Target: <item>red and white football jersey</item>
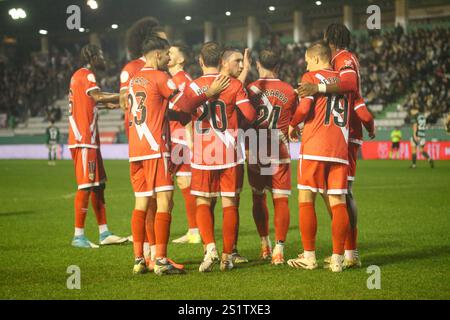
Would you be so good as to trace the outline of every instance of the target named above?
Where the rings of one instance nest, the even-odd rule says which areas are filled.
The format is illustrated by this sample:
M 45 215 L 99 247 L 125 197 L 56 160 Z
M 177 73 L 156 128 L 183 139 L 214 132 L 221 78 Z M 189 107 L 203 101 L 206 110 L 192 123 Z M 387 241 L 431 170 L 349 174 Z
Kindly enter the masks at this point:
M 169 101 L 178 105 L 181 110 L 190 112 L 195 107 L 206 101 L 206 94 L 198 94 L 188 88 L 176 96 L 177 87 L 170 77 L 165 72 L 151 68 L 144 67 L 132 78 L 128 90 L 128 107 L 130 120 L 129 143 L 129 161 L 131 162 L 170 156 L 169 141 L 170 136 L 168 115 Z
M 184 126 L 180 122 L 176 121 L 170 121 L 171 140 L 173 144 L 177 144 L 188 145 L 186 141 L 186 130 Z M 188 73 L 182 70 L 181 70 L 172 77 L 173 82 L 174 82 L 177 88 L 180 92 L 184 91 L 186 87 L 189 87 L 189 84 L 192 80 Z M 178 107 L 174 105 L 172 110 L 180 111 Z
M 100 144 L 97 122 L 98 115 L 95 101 L 88 93 L 93 90 L 98 89 L 95 76 L 88 68 L 80 68 L 73 75 L 70 82 L 69 101 L 69 135 L 68 140 L 69 148 L 83 147 L 94 148 L 98 148 Z
M 262 78 L 248 85 L 247 90 L 250 99 L 257 112 L 258 115 L 254 125 L 259 131 L 263 129 L 278 129 L 278 136 L 276 140 L 271 140 L 270 131 L 267 135 L 268 139 L 267 147 L 267 151 L 271 150 L 270 144 L 274 142 L 279 144 L 279 154 L 278 159 L 272 159 L 272 161 L 280 163 L 290 163 L 290 159 L 288 133 L 289 124 L 298 104 L 298 97 L 291 85 L 278 79 Z
M 310 160 L 335 162 L 348 164 L 349 119 L 350 110 L 354 105 L 354 98 L 352 93 L 344 95 L 318 94 L 302 98 L 299 106 L 291 122 L 291 126 L 296 126 L 301 122 L 305 121 L 300 152 L 300 158 Z M 308 72 L 303 77 L 301 82 L 332 84 L 339 81 L 339 76 L 337 71 L 327 70 L 318 70 L 320 71 Z
M 341 76 L 342 75 L 351 72 L 355 72 L 357 75 L 357 92 L 355 92 L 356 97 L 359 96 L 364 104 L 364 102 L 361 97 L 360 74 L 360 65 L 358 60 L 355 55 L 347 50 L 344 49 L 337 52 L 331 61 L 334 70 L 339 72 Z M 349 141 L 361 145 L 363 141 L 362 123 L 355 112 L 356 105 L 350 108 L 350 126 Z
M 122 70 L 120 76 L 120 91 L 125 90 L 127 90 L 130 82 L 134 75 L 143 68 L 146 62 L 145 58 L 143 57 L 128 62 Z M 129 111 L 126 111 L 124 117 L 124 126 L 126 135 L 128 136 L 129 132 Z
M 238 114 L 237 109 L 239 109 L 246 119 L 251 122 L 255 119 L 256 115 L 255 110 L 250 102 L 241 82 L 235 78 L 230 78 L 230 85 L 217 97 L 210 99 L 197 109 L 197 113 L 193 116 L 194 126 L 194 132 L 193 155 L 191 166 L 196 169 L 209 170 L 215 170 L 233 167 L 244 162 L 244 156 L 242 148 L 238 143 Z M 216 73 L 202 76 L 190 83 L 189 87 L 199 94 L 206 92 L 213 81 L 220 75 Z

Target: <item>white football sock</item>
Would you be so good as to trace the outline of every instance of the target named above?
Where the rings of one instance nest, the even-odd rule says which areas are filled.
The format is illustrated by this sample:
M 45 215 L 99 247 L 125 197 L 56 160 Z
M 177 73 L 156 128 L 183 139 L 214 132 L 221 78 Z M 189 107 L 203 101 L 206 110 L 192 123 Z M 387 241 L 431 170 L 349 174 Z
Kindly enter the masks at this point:
M 143 247 L 144 257 L 147 258 L 150 256 L 150 247 L 149 242 L 144 242 Z
M 271 248 L 271 244 L 269 236 L 263 236 L 265 237 L 261 237 L 261 242 L 262 246 L 266 246 L 270 248 Z
M 216 244 L 214 243 L 210 243 L 206 245 L 206 250 L 208 253 L 216 250 Z
M 99 232 L 100 234 L 106 231 L 108 231 L 108 227 L 107 224 L 102 224 L 104 225 L 99 225 Z
M 151 245 L 150 248 L 150 258 L 153 262 L 155 260 L 156 254 L 156 245 Z
M 84 234 L 84 228 L 75 228 L 75 232 L 74 235 L 77 236 L 83 236 Z
M 305 249 L 304 253 L 304 257 L 308 259 L 316 259 L 315 251 L 306 251 Z
M 196 235 L 199 234 L 199 229 L 197 228 L 190 228 L 188 231 L 188 233 L 192 235 Z
M 355 253 L 354 255 L 355 251 L 353 250 L 345 250 L 345 258 L 348 260 L 353 260 L 355 257 Z

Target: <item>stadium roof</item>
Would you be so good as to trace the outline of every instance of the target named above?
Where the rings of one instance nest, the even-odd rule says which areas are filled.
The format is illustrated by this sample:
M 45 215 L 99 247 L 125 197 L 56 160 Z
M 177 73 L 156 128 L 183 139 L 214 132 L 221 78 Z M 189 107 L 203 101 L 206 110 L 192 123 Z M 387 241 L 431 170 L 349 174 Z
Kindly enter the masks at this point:
M 182 26 L 185 28 L 202 27 L 205 20 L 209 20 L 222 25 L 242 24 L 248 15 L 253 15 L 267 23 L 288 21 L 292 21 L 292 12 L 296 9 L 302 10 L 307 18 L 316 17 L 325 17 L 329 15 L 334 15 L 341 10 L 343 3 L 348 3 L 355 7 L 354 12 L 363 12 L 369 4 L 377 4 L 383 7 L 394 8 L 394 0 L 382 0 L 378 1 L 370 0 L 322 0 L 322 5 L 316 6 L 316 0 L 96 0 L 98 4 L 98 9 L 93 10 L 88 7 L 85 0 L 0 0 L 0 35 L 16 36 L 37 35 L 39 29 L 48 30 L 49 34 L 68 37 L 76 31 L 71 31 L 66 28 L 66 20 L 68 16 L 66 10 L 69 5 L 75 4 L 80 6 L 82 12 L 81 17 L 82 27 L 101 32 L 111 28 L 111 24 L 118 24 L 121 31 L 143 16 L 155 16 L 160 20 L 162 25 Z M 23 8 L 27 14 L 27 19 L 13 20 L 8 13 L 11 8 Z M 426 5 L 447 3 L 445 0 L 428 0 Z M 423 5 L 423 1 L 415 0 L 410 0 L 410 6 Z M 192 16 L 192 21 L 186 21 L 184 16 Z M 276 10 L 270 11 L 268 6 L 275 6 Z M 225 11 L 230 11 L 232 16 L 226 16 Z

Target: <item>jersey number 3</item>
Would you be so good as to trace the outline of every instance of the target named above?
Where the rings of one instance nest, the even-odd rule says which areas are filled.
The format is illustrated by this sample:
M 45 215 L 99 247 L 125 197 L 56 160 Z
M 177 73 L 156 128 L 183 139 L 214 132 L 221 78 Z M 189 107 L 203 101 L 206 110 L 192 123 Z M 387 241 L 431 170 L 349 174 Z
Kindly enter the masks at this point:
M 132 121 L 134 121 L 135 125 L 141 125 L 146 121 L 147 109 L 145 105 L 146 96 L 145 92 L 140 91 L 135 93 L 136 101 L 139 97 L 140 99 L 139 104 L 137 108 L 137 112 L 135 117 L 132 113 L 133 107 L 133 97 L 130 93 L 128 96 L 128 101 L 129 105 L 130 115 L 129 119 L 133 119 L 129 121 L 129 126 L 132 126 Z M 139 115 L 140 112 L 140 117 Z

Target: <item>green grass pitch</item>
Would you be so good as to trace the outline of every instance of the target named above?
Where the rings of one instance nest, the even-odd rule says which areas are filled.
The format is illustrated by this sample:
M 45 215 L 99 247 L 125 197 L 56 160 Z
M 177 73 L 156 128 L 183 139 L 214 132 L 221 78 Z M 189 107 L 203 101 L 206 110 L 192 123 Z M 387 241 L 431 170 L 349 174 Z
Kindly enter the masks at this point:
M 291 269 L 287 266 L 276 267 L 258 261 L 259 240 L 251 213 L 251 194 L 247 183 L 241 199 L 239 245 L 240 252 L 251 260 L 248 264 L 238 266 L 232 272 L 222 273 L 217 269 L 209 274 L 200 274 L 197 270 L 202 257 L 202 245 L 169 245 L 169 254 L 175 261 L 186 264 L 188 275 L 159 277 L 152 273 L 139 276 L 132 276 L 132 245 L 102 247 L 98 249 L 78 249 L 70 246 L 73 230 L 73 202 L 76 185 L 71 161 L 59 161 L 56 167 L 48 167 L 45 161 L 0 161 L 0 299 L 417 299 L 450 299 L 450 161 L 438 161 L 432 171 L 425 162 L 420 162 L 416 170 L 409 169 L 409 161 L 359 161 L 354 193 L 359 207 L 359 246 L 364 268 L 335 274 L 323 269 L 311 271 Z M 129 179 L 128 163 L 124 161 L 104 161 L 109 179 L 106 192 L 108 227 L 117 234 L 125 236 L 130 234 L 130 218 L 134 200 Z M 320 264 L 331 249 L 331 224 L 319 197 L 316 206 L 318 214 L 318 256 Z M 297 190 L 290 199 L 291 224 L 286 245 L 286 258 L 295 257 L 301 248 L 298 226 Z M 186 229 L 186 218 L 181 193 L 176 191 L 170 240 L 181 235 Z M 369 276 L 366 269 L 370 264 L 381 267 L 381 290 L 369 290 L 366 283 Z M 66 271 L 71 264 L 81 268 L 81 290 L 68 290 L 66 284 L 69 275 Z M 91 207 L 87 218 L 86 235 L 94 242 L 98 243 L 98 231 Z M 216 208 L 216 237 L 221 248 L 220 236 L 221 216 L 220 210 Z M 271 201 L 268 202 L 271 213 L 271 237 L 273 241 L 273 214 Z M 293 186 L 296 185 L 296 168 L 293 172 Z

